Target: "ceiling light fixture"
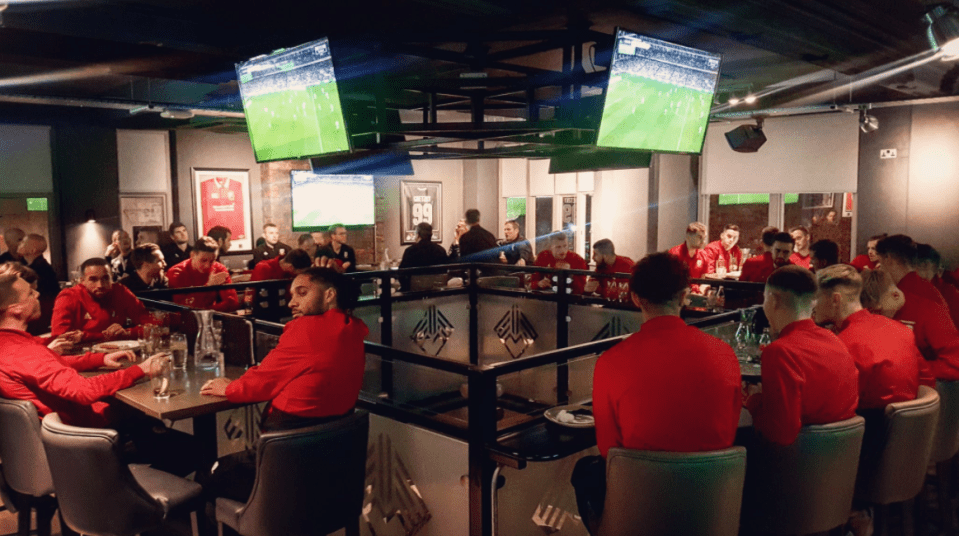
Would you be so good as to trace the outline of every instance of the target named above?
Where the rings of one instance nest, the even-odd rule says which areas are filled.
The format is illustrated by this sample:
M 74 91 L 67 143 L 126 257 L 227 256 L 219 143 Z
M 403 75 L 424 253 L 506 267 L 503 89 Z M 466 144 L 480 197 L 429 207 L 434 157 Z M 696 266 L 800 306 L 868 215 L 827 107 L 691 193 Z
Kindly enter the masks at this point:
M 727 102 L 731 106 L 735 106 L 737 105 L 742 101 L 733 94 L 730 94 L 730 96 Z
M 867 114 L 868 106 L 865 106 L 860 109 L 860 128 L 863 133 L 868 133 L 873 132 L 879 129 L 879 121 L 877 117 Z
M 182 120 L 189 119 L 194 117 L 194 113 L 190 110 L 186 109 L 166 109 L 160 112 L 160 116 L 167 119 L 178 119 Z
M 929 34 L 930 44 L 941 52 L 944 60 L 959 58 L 959 13 L 954 6 L 938 5 L 930 10 L 924 17 L 929 24 Z
M 748 95 L 744 98 L 744 102 L 748 104 L 752 104 L 756 102 L 757 101 L 757 97 L 755 95 L 751 94 L 749 95 Z

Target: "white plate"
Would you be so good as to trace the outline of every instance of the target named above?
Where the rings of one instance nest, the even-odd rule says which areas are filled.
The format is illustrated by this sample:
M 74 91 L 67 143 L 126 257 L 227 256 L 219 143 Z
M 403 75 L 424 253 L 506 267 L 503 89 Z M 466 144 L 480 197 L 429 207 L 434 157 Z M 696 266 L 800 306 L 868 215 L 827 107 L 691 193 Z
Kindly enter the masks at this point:
M 140 345 L 138 341 L 132 340 L 119 340 L 117 341 L 104 342 L 93 345 L 92 350 L 93 352 L 108 353 L 125 350 L 136 350 Z
M 560 425 L 572 428 L 589 428 L 593 427 L 595 423 L 591 408 L 580 405 L 565 405 L 551 408 L 544 412 L 544 416 L 550 421 Z M 590 413 L 587 415 L 581 415 L 570 413 L 577 410 L 584 410 Z M 571 415 L 574 420 L 563 420 L 564 415 Z

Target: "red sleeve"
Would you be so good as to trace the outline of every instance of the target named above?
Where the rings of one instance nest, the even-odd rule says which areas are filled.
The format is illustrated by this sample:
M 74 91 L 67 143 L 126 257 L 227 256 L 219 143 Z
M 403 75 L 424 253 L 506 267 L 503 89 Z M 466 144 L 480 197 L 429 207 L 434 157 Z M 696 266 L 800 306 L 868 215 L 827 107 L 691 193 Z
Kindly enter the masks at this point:
M 71 368 L 80 372 L 96 369 L 103 366 L 105 354 L 97 352 L 88 352 L 79 356 L 60 356 L 60 362 Z
M 251 277 L 250 281 L 264 281 L 270 279 L 270 275 L 272 271 L 267 263 L 270 261 L 261 261 L 255 265 Z
M 55 302 L 51 322 L 51 336 L 56 337 L 71 330 L 72 324 L 72 319 L 76 314 L 76 310 L 79 305 L 71 293 L 64 292 L 59 295 Z
M 535 260 L 534 265 L 538 267 L 550 267 L 549 259 L 552 257 L 549 252 L 544 250 L 538 254 Z M 544 274 L 537 272 L 531 274 L 531 285 L 534 290 L 538 288 L 537 284 L 538 284 Z
M 586 280 L 586 275 L 576 275 L 572 277 L 572 290 L 573 294 L 582 295 L 584 291 Z M 570 268 L 576 270 L 588 270 L 589 268 L 584 259 L 577 254 L 571 259 Z
M 752 415 L 755 428 L 767 439 L 777 444 L 788 445 L 794 442 L 801 428 L 801 392 L 804 379 L 794 366 L 790 355 L 778 345 L 770 345 L 762 352 L 762 392 L 749 397 L 745 404 Z
M 935 359 L 930 361 L 932 373 L 936 379 L 951 381 L 959 380 L 959 333 L 953 324 L 945 308 L 937 305 L 931 310 L 924 310 L 924 321 L 921 326 L 917 324 L 916 328 L 920 330 L 935 355 Z
M 610 395 L 610 373 L 606 364 L 608 361 L 601 356 L 597 361 L 595 368 L 593 382 L 593 408 L 597 445 L 601 455 L 605 458 L 610 448 L 623 445 L 622 434 L 617 425 L 618 420 L 615 414 L 615 406 Z
M 278 344 L 264 359 L 261 364 L 250 368 L 238 379 L 230 383 L 226 389 L 226 396 L 231 402 L 242 403 L 252 403 L 274 400 L 288 383 L 305 371 L 302 357 L 304 350 L 303 345 L 310 340 L 310 333 L 301 333 L 302 329 L 295 321 L 287 324 L 287 328 L 279 340 Z
M 703 249 L 704 256 L 706 263 L 706 273 L 715 273 L 715 267 L 716 259 L 719 255 L 717 248 L 713 247 L 712 242 Z
M 239 302 L 236 290 L 232 289 L 222 290 L 218 292 L 219 300 L 211 308 L 220 312 L 235 312 L 239 307 Z M 229 273 L 225 266 L 217 270 L 218 273 L 223 272 Z M 228 274 L 225 284 L 233 283 Z
M 747 259 L 742 266 L 742 271 L 739 280 L 747 282 L 758 282 L 758 271 L 759 263 L 752 259 Z
M 89 378 L 85 378 L 72 368 L 65 366 L 55 359 L 38 358 L 34 356 L 31 360 L 33 367 L 24 367 L 21 377 L 25 383 L 45 392 L 76 403 L 88 405 L 131 385 L 144 376 L 142 369 L 136 366 L 110 373 Z

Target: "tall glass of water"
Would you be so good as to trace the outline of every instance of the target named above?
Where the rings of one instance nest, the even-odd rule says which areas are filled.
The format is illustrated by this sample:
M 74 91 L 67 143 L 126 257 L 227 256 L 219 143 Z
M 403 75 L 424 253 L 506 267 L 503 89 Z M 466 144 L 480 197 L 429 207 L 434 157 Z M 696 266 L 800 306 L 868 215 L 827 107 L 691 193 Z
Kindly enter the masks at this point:
M 170 335 L 170 349 L 172 356 L 172 368 L 175 370 L 185 370 L 186 368 L 188 347 L 186 335 L 182 333 L 174 333 Z

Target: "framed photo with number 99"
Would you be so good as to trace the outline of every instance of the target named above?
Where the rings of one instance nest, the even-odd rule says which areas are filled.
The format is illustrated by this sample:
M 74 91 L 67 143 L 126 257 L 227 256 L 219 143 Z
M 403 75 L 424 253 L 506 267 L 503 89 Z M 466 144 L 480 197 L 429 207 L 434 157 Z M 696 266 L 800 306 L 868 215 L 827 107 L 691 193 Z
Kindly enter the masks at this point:
M 415 243 L 417 238 L 416 227 L 419 223 L 424 222 L 429 224 L 433 227 L 432 242 L 440 242 L 443 236 L 442 183 L 434 182 L 401 181 L 401 205 L 400 209 L 401 225 L 401 244 L 410 244 Z

